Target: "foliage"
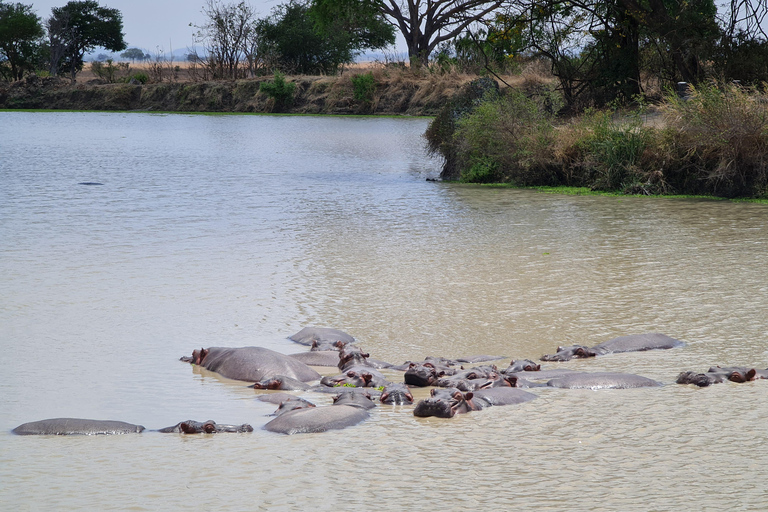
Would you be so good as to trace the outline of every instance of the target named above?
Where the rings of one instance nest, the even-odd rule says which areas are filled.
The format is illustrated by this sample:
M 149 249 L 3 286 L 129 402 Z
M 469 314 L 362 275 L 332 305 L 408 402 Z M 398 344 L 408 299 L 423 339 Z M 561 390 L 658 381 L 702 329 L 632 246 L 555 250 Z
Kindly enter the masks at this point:
M 461 168 L 468 170 L 461 173 L 461 180 L 468 182 L 488 182 L 492 181 L 513 182 L 520 185 L 542 184 L 550 177 L 547 151 L 552 144 L 553 128 L 551 116 L 544 111 L 538 103 L 516 90 L 507 90 L 505 94 L 495 99 L 484 101 L 472 113 L 458 121 L 454 139 Z
M 372 72 L 367 72 L 369 73 L 358 74 L 351 77 L 351 81 L 353 86 L 353 95 L 355 100 L 367 103 L 373 102 L 373 97 L 376 90 L 376 83 Z
M 395 43 L 394 27 L 387 22 L 373 3 L 356 0 L 311 0 L 309 13 L 315 22 L 317 31 L 326 38 L 342 33 L 347 40 L 347 44 L 354 55 L 365 49 L 382 49 Z
M 98 77 L 110 83 L 114 83 L 120 80 L 118 75 L 128 76 L 130 65 L 126 62 L 119 62 L 115 63 L 112 59 L 107 59 L 104 63 L 97 61 L 92 62 L 90 66 L 91 71 Z
M 296 85 L 295 83 L 285 81 L 285 75 L 278 71 L 275 71 L 273 81 L 261 82 L 259 90 L 275 100 L 276 107 L 280 108 L 288 105 L 293 101 Z
M 121 51 L 127 47 L 123 37 L 122 15 L 119 10 L 100 6 L 96 0 L 85 0 L 83 1 L 70 1 L 65 6 L 52 9 L 52 15 L 47 22 L 51 56 L 50 69 L 52 76 L 62 71 L 69 71 L 73 82 L 77 73 L 83 67 L 83 55 L 99 46 L 111 51 Z
M 145 54 L 144 51 L 138 48 L 129 48 L 120 54 L 121 57 L 125 59 L 130 59 L 133 63 L 137 60 L 147 60 L 151 58 L 150 54 Z
M 0 3 L 0 73 L 5 74 L 12 80 L 20 80 L 26 72 L 33 71 L 36 66 L 43 34 L 43 29 L 40 18 L 32 11 L 33 6 L 19 3 Z
M 349 34 L 341 30 L 327 33 L 318 31 L 316 22 L 310 12 L 308 5 L 293 0 L 286 4 L 280 5 L 273 9 L 271 17 L 260 20 L 258 29 L 262 36 L 262 51 L 272 65 L 287 73 L 311 74 L 322 73 L 334 73 L 342 65 L 353 61 L 356 51 L 353 47 Z

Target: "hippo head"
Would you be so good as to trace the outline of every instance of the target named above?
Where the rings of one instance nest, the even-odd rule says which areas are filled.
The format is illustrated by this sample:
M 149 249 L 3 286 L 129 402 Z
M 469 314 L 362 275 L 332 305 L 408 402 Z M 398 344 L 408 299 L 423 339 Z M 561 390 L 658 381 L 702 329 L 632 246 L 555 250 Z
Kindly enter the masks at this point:
M 574 358 L 585 358 L 597 356 L 596 352 L 585 346 L 577 345 L 566 347 L 557 347 L 557 353 L 552 355 L 545 355 L 541 357 L 541 361 L 556 361 L 560 362 L 564 361 L 568 361 Z
M 510 373 L 514 372 L 527 371 L 540 371 L 540 366 L 534 362 L 526 359 L 523 360 L 513 361 L 510 362 L 510 366 L 504 371 Z
M 339 369 L 343 370 L 352 366 L 359 365 L 367 365 L 367 359 L 370 355 L 368 353 L 364 353 L 360 348 L 354 345 L 348 344 L 339 349 L 339 361 L 338 365 Z
M 297 397 L 297 398 L 288 400 L 281 402 L 274 414 L 276 416 L 292 410 L 309 408 L 316 407 L 315 404 L 303 399 Z
M 680 373 L 676 379 L 676 383 L 681 384 L 693 384 L 700 387 L 706 387 L 712 384 L 723 382 L 723 376 L 714 372 L 702 373 L 697 373 L 690 371 Z
M 404 375 L 404 383 L 410 385 L 420 387 L 435 385 L 439 377 L 437 370 L 431 363 L 417 364 L 419 363 L 411 363 Z
M 310 351 L 338 351 L 348 343 L 340 340 L 334 341 L 323 341 L 313 340 L 311 346 Z
M 429 398 L 420 401 L 414 409 L 414 415 L 418 417 L 427 417 L 434 416 L 442 418 L 448 418 L 452 417 L 456 414 L 466 412 L 471 409 L 467 402 L 473 398 L 473 392 L 463 393 L 458 389 L 454 388 L 448 388 L 446 389 L 433 389 Z
M 193 353 L 191 357 L 187 356 L 182 356 L 179 361 L 190 363 L 196 365 L 200 365 L 205 358 L 208 354 L 208 349 L 201 348 L 200 350 L 193 350 Z
M 380 397 L 381 403 L 395 405 L 413 404 L 413 396 L 407 386 L 403 384 L 388 384 L 384 389 Z
M 262 381 L 254 383 L 251 387 L 255 389 L 277 390 L 281 389 L 282 383 L 282 379 L 278 377 L 273 377 L 271 378 L 262 380 Z
M 181 422 L 178 426 L 181 433 L 187 434 L 208 433 L 208 434 L 217 432 L 216 423 L 211 420 L 204 422 L 199 422 L 191 420 L 186 420 L 188 421 Z
M 326 376 L 321 379 L 321 384 L 325 386 L 334 387 L 344 386 L 361 387 L 366 387 L 366 383 L 365 376 L 353 371 L 349 371 L 345 373 L 335 376 Z M 370 382 L 371 375 L 367 374 Z

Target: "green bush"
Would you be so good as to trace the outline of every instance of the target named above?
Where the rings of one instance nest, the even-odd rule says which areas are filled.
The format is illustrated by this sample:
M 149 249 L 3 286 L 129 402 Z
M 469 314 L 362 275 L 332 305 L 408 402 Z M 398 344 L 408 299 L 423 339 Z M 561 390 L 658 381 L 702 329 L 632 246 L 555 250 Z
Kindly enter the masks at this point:
M 355 100 L 370 104 L 373 100 L 373 97 L 376 90 L 376 83 L 372 72 L 360 74 L 351 77 L 351 81 L 353 86 L 353 95 Z
M 552 154 L 550 148 L 554 134 L 551 116 L 542 110 L 536 102 L 517 90 L 509 90 L 505 95 L 483 102 L 468 115 L 458 120 L 454 140 L 462 181 L 471 182 L 503 181 L 524 185 L 555 184 L 558 180 L 552 173 Z
M 262 82 L 260 85 L 259 90 L 275 100 L 277 106 L 286 106 L 293 102 L 296 85 L 295 83 L 285 81 L 285 75 L 279 71 L 275 71 L 273 81 Z

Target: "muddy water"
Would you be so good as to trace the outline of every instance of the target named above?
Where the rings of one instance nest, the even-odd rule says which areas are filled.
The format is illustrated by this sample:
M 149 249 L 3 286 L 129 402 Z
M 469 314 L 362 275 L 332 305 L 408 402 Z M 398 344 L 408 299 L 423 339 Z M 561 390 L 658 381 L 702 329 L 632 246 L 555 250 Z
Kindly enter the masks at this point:
M 768 366 L 768 207 L 707 201 L 572 197 L 425 182 L 438 173 L 439 163 L 425 158 L 420 137 L 426 120 L 75 113 L 0 113 L 0 337 L 5 365 L 0 375 L 0 508 L 10 510 L 109 509 L 294 510 L 396 510 L 432 506 L 451 511 L 491 505 L 508 510 L 670 510 L 674 508 L 763 510 L 768 502 L 768 383 L 726 384 L 701 389 L 671 384 L 681 370 L 705 371 L 712 364 Z M 638 373 L 669 384 L 657 389 L 589 391 L 536 389 L 539 399 L 519 406 L 499 407 L 446 420 L 414 418 L 409 407 L 379 407 L 364 425 L 325 434 L 282 436 L 260 430 L 275 407 L 255 400 L 253 389 L 177 361 L 197 347 L 260 345 L 290 354 L 302 348 L 284 338 L 306 325 L 332 326 L 351 332 L 376 358 L 398 362 L 434 354 L 452 357 L 475 354 L 536 358 L 563 343 L 594 344 L 625 333 L 662 332 L 688 342 L 685 348 L 548 365 L 583 370 L 614 370 Z M 60 416 L 119 419 L 158 429 L 188 418 L 254 425 L 252 435 L 187 436 L 151 434 L 100 437 L 16 437 L 9 431 L 19 423 Z M 328 396 L 303 395 L 321 404 Z

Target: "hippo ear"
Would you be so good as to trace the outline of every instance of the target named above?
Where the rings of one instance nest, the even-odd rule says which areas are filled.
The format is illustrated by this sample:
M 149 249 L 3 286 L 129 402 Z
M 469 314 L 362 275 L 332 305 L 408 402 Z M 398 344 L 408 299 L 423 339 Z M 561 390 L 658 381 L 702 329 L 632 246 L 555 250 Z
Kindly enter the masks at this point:
M 512 387 L 517 387 L 518 377 L 514 376 L 507 376 L 503 379 Z
M 380 396 L 380 400 L 382 403 L 386 401 L 389 395 L 389 393 L 387 392 L 382 392 L 382 394 Z
M 344 347 L 346 345 L 343 341 L 339 340 L 332 345 L 340 349 Z
M 464 399 L 468 401 L 472 399 L 474 395 L 472 392 L 468 392 L 463 395 Z
M 576 356 L 585 357 L 591 357 L 595 355 L 594 353 L 588 350 L 584 347 L 578 347 L 574 352 L 575 357 Z
M 752 381 L 756 380 L 756 376 L 757 372 L 756 369 L 752 368 L 753 369 L 748 370 L 746 374 L 747 379 L 748 381 Z

